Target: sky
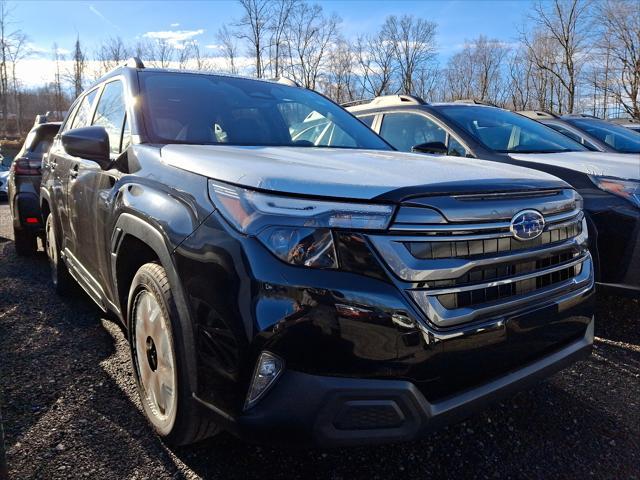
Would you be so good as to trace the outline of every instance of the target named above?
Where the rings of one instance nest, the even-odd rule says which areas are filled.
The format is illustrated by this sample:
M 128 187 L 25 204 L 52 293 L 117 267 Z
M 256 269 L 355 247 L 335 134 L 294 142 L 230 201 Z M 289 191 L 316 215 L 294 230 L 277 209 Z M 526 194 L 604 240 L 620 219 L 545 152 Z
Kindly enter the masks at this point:
M 119 36 L 127 43 L 134 43 L 138 39 L 164 38 L 178 42 L 182 39 L 193 39 L 214 54 L 216 43 L 216 34 L 223 25 L 230 25 L 243 14 L 237 2 L 228 0 L 206 1 L 61 1 L 9 0 L 13 21 L 12 28 L 21 30 L 28 35 L 32 56 L 18 71 L 25 85 L 41 85 L 53 72 L 50 56 L 55 41 L 63 54 L 71 51 L 77 35 L 92 57 L 102 39 Z M 437 1 L 433 0 L 412 1 L 374 0 L 321 0 L 314 2 L 321 4 L 326 13 L 336 13 L 342 20 L 342 32 L 346 38 L 355 38 L 358 34 L 375 32 L 388 15 L 412 14 L 436 22 L 438 26 L 437 40 L 439 51 L 439 60 L 443 63 L 463 46 L 465 40 L 471 40 L 481 34 L 510 43 L 515 41 L 530 5 L 530 1 L 494 0 Z

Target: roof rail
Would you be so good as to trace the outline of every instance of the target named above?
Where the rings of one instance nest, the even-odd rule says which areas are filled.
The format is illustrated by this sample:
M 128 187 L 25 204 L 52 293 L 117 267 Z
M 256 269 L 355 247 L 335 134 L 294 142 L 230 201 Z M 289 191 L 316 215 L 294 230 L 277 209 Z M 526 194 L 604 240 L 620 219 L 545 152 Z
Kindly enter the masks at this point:
M 296 81 L 292 79 L 285 77 L 278 77 L 271 80 L 275 82 L 284 85 L 295 87 L 302 87 L 302 85 Z
M 454 100 L 454 103 L 477 104 L 475 105 L 497 106 L 492 103 L 487 101 L 486 101 L 473 98 L 468 98 L 470 99 L 460 99 Z
M 362 109 L 366 109 L 372 107 L 381 107 L 405 105 L 425 105 L 426 103 L 422 98 L 412 95 L 403 95 L 385 95 L 376 97 L 370 101 L 356 101 L 354 105 L 348 105 L 344 104 L 341 106 L 346 107 L 352 111 Z
M 548 119 L 559 118 L 551 112 L 545 111 L 531 110 L 529 111 L 517 111 L 516 113 L 529 118 L 534 119 Z
M 363 104 L 367 104 L 373 101 L 373 98 L 368 98 L 366 99 L 359 99 L 341 103 L 340 105 L 345 108 L 347 107 L 359 105 Z
M 145 67 L 144 63 L 142 61 L 139 57 L 131 57 L 120 66 L 135 68 L 140 69 L 144 69 Z

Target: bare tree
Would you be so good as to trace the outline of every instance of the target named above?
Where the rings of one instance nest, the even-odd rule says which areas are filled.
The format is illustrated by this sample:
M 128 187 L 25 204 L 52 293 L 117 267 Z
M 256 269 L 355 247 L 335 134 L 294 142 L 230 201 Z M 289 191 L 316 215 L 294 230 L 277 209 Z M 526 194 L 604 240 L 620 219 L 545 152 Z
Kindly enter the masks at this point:
M 156 45 L 152 44 L 152 55 L 150 61 L 151 65 L 155 67 L 162 68 L 169 68 L 174 58 L 175 52 L 175 48 L 170 42 L 165 39 L 160 39 L 154 44 Z
M 227 64 L 227 70 L 232 74 L 237 74 L 238 70 L 236 62 L 238 47 L 234 37 L 230 31 L 225 25 L 218 31 L 217 38 L 221 45 L 222 52 Z
M 326 94 L 338 103 L 342 103 L 354 100 L 356 92 L 355 77 L 353 70 L 354 59 L 355 55 L 349 43 L 341 38 L 330 52 L 327 67 L 327 81 L 324 90 Z
M 282 72 L 282 62 L 284 54 L 284 43 L 286 40 L 286 32 L 289 26 L 289 22 L 291 14 L 294 9 L 301 0 L 274 0 L 272 3 L 271 19 L 267 26 L 270 33 L 269 51 L 270 53 L 270 65 L 273 78 L 281 77 Z
M 394 48 L 392 43 L 384 39 L 381 34 L 378 32 L 369 36 L 359 36 L 356 41 L 355 51 L 356 63 L 363 92 L 370 95 L 376 96 L 391 93 L 393 78 L 397 69 L 394 59 Z
M 190 49 L 195 68 L 196 70 L 203 71 L 207 71 L 211 70 L 211 65 L 207 56 L 202 54 L 199 42 L 193 41 L 191 44 Z
M 400 78 L 400 92 L 408 94 L 414 93 L 414 75 L 434 59 L 436 54 L 436 47 L 435 38 L 437 25 L 433 22 L 410 15 L 403 15 L 402 17 L 388 16 L 382 28 L 382 37 L 393 46 L 395 59 L 399 68 Z
M 250 52 L 255 61 L 255 72 L 257 78 L 262 78 L 264 75 L 263 54 L 266 47 L 266 36 L 268 32 L 268 25 L 271 14 L 271 2 L 268 0 L 238 0 L 244 11 L 244 14 L 237 24 L 238 28 L 237 37 L 248 42 L 250 46 Z
M 555 0 L 548 2 L 537 0 L 533 7 L 529 20 L 534 26 L 533 32 L 525 31 L 521 33 L 521 40 L 528 50 L 537 67 L 542 70 L 549 72 L 566 92 L 567 96 L 566 112 L 574 113 L 580 72 L 589 50 L 588 45 L 590 24 L 588 20 L 591 3 L 587 0 Z M 536 47 L 532 38 L 543 37 L 546 42 L 547 49 L 551 51 L 551 55 L 540 55 L 540 49 Z
M 14 105 L 16 113 L 16 132 L 20 135 L 22 128 L 21 122 L 22 112 L 22 108 L 20 84 L 17 75 L 17 65 L 24 57 L 28 55 L 30 51 L 27 45 L 27 36 L 21 32 L 14 32 L 8 45 L 7 53 L 11 63 L 11 74 L 14 99 Z
M 616 78 L 611 80 L 613 84 L 612 93 L 617 101 L 629 115 L 640 120 L 640 4 L 636 2 L 617 0 L 607 0 L 598 6 L 598 18 L 601 31 L 599 45 L 600 50 L 605 52 L 607 61 L 611 61 L 612 65 L 605 63 L 607 74 L 615 72 Z M 607 78 L 606 82 L 607 88 L 611 79 Z
M 8 31 L 11 12 L 8 3 L 4 0 L 0 0 L 0 91 L 3 125 L 3 131 L 6 133 L 8 129 L 8 71 L 7 66 L 9 58 L 9 51 L 10 34 Z
M 102 73 L 108 72 L 109 71 L 126 61 L 130 54 L 129 50 L 125 45 L 123 41 L 120 37 L 111 37 L 103 42 L 98 51 L 97 56 L 101 69 Z
M 516 110 L 528 110 L 532 108 L 531 101 L 532 89 L 532 78 L 533 65 L 527 57 L 526 52 L 517 49 L 510 57 L 508 64 L 508 71 L 509 79 L 507 88 L 510 96 L 510 107 Z
M 54 116 L 61 117 L 64 107 L 64 97 L 62 83 L 61 63 L 64 59 L 64 57 L 60 52 L 57 43 L 54 43 L 52 50 L 52 59 L 55 66 L 53 86 L 54 86 Z
M 293 78 L 306 88 L 315 89 L 327 61 L 326 55 L 330 47 L 337 39 L 340 20 L 336 15 L 325 16 L 322 7 L 316 4 L 299 3 L 291 14 L 291 27 L 288 33 L 287 44 L 288 64 L 286 68 Z
M 73 59 L 72 83 L 74 91 L 74 96 L 78 97 L 83 90 L 83 86 L 87 62 L 85 54 L 82 49 L 79 37 L 78 35 L 74 46 Z

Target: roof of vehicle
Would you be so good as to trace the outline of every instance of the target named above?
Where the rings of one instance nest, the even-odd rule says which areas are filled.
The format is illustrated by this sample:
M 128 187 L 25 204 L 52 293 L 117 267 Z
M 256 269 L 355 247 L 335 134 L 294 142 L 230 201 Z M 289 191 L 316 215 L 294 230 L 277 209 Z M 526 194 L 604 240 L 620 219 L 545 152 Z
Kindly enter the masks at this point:
M 452 106 L 476 106 L 500 108 L 488 102 L 476 99 L 459 99 L 454 101 L 430 103 L 425 101 L 420 97 L 412 95 L 382 95 L 372 99 L 358 100 L 341 104 L 341 106 L 353 113 L 361 112 L 374 109 L 394 107 L 429 107 Z
M 261 81 L 271 83 L 277 83 L 294 87 L 301 87 L 301 85 L 294 80 L 284 77 L 280 77 L 276 79 L 271 79 L 257 78 L 221 72 L 181 69 L 158 68 L 154 67 L 148 68 L 144 64 L 138 57 L 131 57 L 125 62 L 106 73 L 96 81 L 90 88 L 97 84 L 101 83 L 111 77 L 129 70 L 151 72 L 164 72 L 180 74 L 188 74 L 211 75 L 233 78 Z
M 419 97 L 411 95 L 383 95 L 371 99 L 359 100 L 352 102 L 343 103 L 341 106 L 352 112 L 367 110 L 374 108 L 411 105 L 426 105 L 425 101 Z

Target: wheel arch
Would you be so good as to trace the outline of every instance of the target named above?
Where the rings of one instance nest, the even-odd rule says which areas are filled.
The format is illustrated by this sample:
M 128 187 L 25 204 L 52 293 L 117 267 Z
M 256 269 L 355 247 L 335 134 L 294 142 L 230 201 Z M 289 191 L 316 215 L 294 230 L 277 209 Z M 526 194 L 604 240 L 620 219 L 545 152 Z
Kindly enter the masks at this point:
M 161 231 L 141 218 L 128 213 L 123 213 L 117 220 L 111 239 L 111 269 L 115 288 L 118 293 L 123 322 L 129 328 L 128 309 L 128 297 L 131 281 L 139 268 L 145 263 L 156 261 L 164 268 L 167 274 L 178 314 L 180 326 L 177 332 L 178 341 L 184 342 L 185 350 L 191 358 L 187 359 L 191 365 L 196 366 L 195 335 L 187 301 L 168 243 Z M 190 383 L 193 387 L 197 387 L 197 368 L 189 369 Z

